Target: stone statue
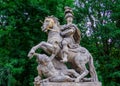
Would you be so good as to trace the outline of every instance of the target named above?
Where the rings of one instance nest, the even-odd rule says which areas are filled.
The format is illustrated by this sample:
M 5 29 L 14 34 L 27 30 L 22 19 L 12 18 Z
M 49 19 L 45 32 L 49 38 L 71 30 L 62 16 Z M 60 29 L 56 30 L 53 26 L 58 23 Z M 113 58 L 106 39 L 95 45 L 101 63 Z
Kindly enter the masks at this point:
M 61 34 L 63 38 L 62 43 L 63 48 L 62 49 L 63 53 L 62 60 L 60 61 L 65 62 L 69 61 L 68 60 L 67 58 L 68 52 L 68 48 L 76 48 L 80 45 L 79 44 L 81 36 L 80 38 L 80 32 L 78 28 L 76 27 L 77 26 L 72 23 L 73 19 L 73 13 L 70 7 L 65 7 L 65 16 L 67 23 L 67 24 L 62 27 L 61 31 L 60 35 Z
M 37 57 L 38 67 L 37 66 L 38 74 L 38 75 L 35 79 L 34 85 L 35 84 L 40 84 L 42 82 L 49 82 L 47 81 L 56 82 L 73 82 L 75 80 L 75 76 L 76 78 L 79 74 L 73 70 L 72 69 L 64 70 L 66 72 L 63 72 L 59 70 L 55 69 L 55 68 L 51 60 L 47 55 L 43 54 L 34 53 L 33 55 Z M 41 81 L 42 74 L 47 78 L 42 80 Z M 73 75 L 73 78 L 70 77 L 70 75 Z
M 45 18 L 42 28 L 43 33 L 44 32 L 47 32 L 48 36 L 47 42 L 41 42 L 37 45 L 31 48 L 31 49 L 28 54 L 28 57 L 31 58 L 34 56 L 36 56 L 38 60 L 38 68 L 37 66 L 38 73 L 38 77 L 35 78 L 35 83 L 41 83 L 41 81 L 56 82 L 67 82 L 65 81 L 72 82 L 87 82 L 85 81 L 93 82 L 97 82 L 98 80 L 97 76 L 93 62 L 93 58 L 92 56 L 87 49 L 79 45 L 80 41 L 80 32 L 76 25 L 74 24 L 72 24 L 73 18 L 73 16 L 71 8 L 67 7 L 65 9 L 65 15 L 67 22 L 67 24 L 63 25 L 63 26 L 59 24 L 59 22 L 57 18 L 53 16 L 49 16 Z M 38 49 L 38 48 L 43 49 L 46 53 L 50 55 L 50 57 L 44 54 L 38 54 L 34 52 Z M 70 62 L 72 66 L 72 69 L 68 69 L 64 62 Z M 46 79 L 41 80 L 41 72 L 45 77 L 46 75 Z M 91 77 L 90 78 L 86 78 L 87 74 L 90 73 Z M 89 71 L 87 69 L 85 65 L 87 64 L 88 62 L 89 67 Z M 35 86 L 37 86 L 36 84 Z

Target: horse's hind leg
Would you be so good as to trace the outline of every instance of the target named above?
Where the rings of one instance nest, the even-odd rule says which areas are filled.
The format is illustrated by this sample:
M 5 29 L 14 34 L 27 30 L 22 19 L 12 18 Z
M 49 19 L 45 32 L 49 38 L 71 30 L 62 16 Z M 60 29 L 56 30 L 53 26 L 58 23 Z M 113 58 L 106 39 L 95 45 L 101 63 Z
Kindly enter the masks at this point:
M 88 71 L 85 66 L 86 65 L 80 64 L 78 66 L 80 70 L 81 74 L 79 75 L 75 81 L 76 82 L 78 82 L 82 79 L 88 74 Z
M 89 73 L 86 67 L 84 62 L 80 62 L 80 60 L 76 59 L 75 62 L 79 69 L 78 72 L 79 70 L 80 74 L 75 81 L 76 82 L 78 82 L 82 79 Z
M 90 54 L 89 63 L 88 62 L 89 66 L 91 78 L 94 80 L 92 81 L 98 81 L 97 73 L 96 72 L 93 62 L 93 58 Z

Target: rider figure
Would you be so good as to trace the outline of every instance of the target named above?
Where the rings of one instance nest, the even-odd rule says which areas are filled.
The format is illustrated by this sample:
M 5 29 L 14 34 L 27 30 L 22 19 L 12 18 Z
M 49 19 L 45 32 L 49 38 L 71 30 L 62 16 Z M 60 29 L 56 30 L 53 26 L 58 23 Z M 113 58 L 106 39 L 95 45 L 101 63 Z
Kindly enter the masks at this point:
M 67 56 L 68 58 L 68 51 L 69 47 L 71 49 L 75 48 L 74 49 L 78 47 L 80 42 L 80 32 L 76 25 L 74 24 L 72 24 L 73 18 L 73 13 L 71 9 L 72 8 L 66 7 L 65 8 L 65 16 L 67 23 L 68 24 L 64 25 L 63 26 L 61 29 L 61 34 L 63 38 L 62 45 L 63 46 L 62 50 L 63 54 L 61 62 L 67 62 L 68 60 Z

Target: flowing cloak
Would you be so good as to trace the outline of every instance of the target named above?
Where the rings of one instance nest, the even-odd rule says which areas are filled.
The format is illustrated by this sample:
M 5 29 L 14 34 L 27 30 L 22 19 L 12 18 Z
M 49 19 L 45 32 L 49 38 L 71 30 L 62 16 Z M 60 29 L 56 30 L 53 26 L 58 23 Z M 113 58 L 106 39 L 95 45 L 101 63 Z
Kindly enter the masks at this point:
M 71 24 L 73 25 L 70 25 L 70 27 L 74 27 L 75 28 L 75 32 L 73 36 L 75 43 L 80 44 L 81 36 L 81 32 L 80 31 L 75 24 Z

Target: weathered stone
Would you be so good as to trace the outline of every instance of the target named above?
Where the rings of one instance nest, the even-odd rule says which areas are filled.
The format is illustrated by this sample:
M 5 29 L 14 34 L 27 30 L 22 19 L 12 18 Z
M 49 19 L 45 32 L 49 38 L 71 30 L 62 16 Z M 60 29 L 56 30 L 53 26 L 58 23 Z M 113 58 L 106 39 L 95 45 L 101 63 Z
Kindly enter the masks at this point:
M 32 48 L 28 54 L 28 57 L 31 58 L 34 56 L 37 57 L 38 67 L 37 65 L 38 75 L 34 80 L 34 86 L 101 86 L 101 84 L 98 80 L 97 74 L 93 63 L 93 58 L 89 51 L 85 48 L 79 45 L 81 37 L 80 36 L 80 32 L 76 25 L 72 23 L 73 19 L 72 9 L 68 7 L 66 8 L 65 9 L 65 13 L 67 24 L 63 25 L 61 25 L 56 17 L 50 16 L 46 17 L 43 24 L 42 31 L 47 32 L 48 36 L 47 42 L 41 42 L 37 45 Z M 35 52 L 38 48 L 43 49 L 47 54 L 51 55 L 50 57 L 44 54 L 39 54 Z M 71 69 L 68 69 L 64 62 L 68 62 L 72 65 Z M 89 70 L 87 70 L 86 65 L 88 62 Z M 87 78 L 86 77 L 88 74 L 89 72 L 91 77 Z M 42 79 L 43 74 L 45 77 L 45 79 Z
M 56 82 L 43 82 L 45 83 L 40 83 L 42 84 L 37 86 L 101 86 L 103 85 L 99 82 L 83 82 L 79 83 L 71 82 L 58 82 L 60 83 Z

